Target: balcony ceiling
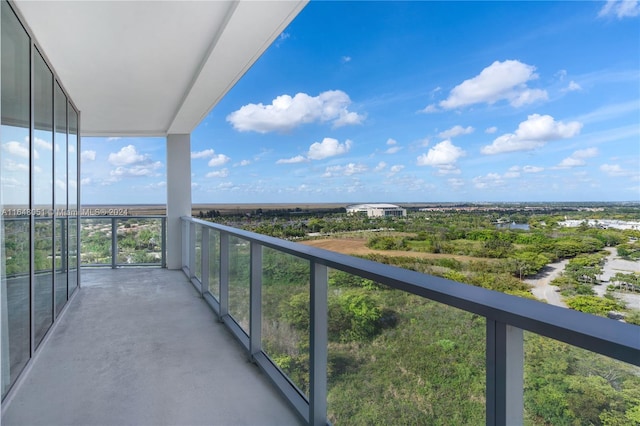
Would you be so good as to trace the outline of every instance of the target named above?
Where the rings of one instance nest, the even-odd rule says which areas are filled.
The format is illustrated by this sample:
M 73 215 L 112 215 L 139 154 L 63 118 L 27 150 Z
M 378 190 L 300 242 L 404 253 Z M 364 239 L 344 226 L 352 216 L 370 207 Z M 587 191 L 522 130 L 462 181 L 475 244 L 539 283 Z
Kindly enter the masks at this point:
M 190 133 L 278 36 L 302 9 L 308 0 L 269 1 L 18 1 L 14 3 L 82 115 L 81 128 L 83 136 L 163 136 L 170 133 Z

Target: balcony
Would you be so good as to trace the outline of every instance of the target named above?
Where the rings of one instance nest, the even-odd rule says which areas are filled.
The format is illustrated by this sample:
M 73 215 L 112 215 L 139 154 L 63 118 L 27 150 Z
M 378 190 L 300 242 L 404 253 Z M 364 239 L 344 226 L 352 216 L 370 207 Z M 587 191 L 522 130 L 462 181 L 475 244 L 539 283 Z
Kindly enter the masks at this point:
M 351 293 L 330 280 L 335 274 L 369 280 L 370 285 L 384 291 L 385 297 L 404 297 L 420 314 L 410 319 L 413 329 L 397 326 L 403 339 L 423 339 L 406 330 L 435 329 L 448 322 L 461 321 L 457 342 L 443 334 L 438 340 L 421 342 L 424 356 L 407 355 L 400 347 L 388 354 L 398 371 L 398 379 L 381 390 L 403 410 L 398 416 L 411 412 L 416 423 L 428 423 L 435 418 L 449 424 L 480 423 L 502 425 L 523 424 L 527 386 L 527 345 L 533 338 L 542 339 L 537 352 L 545 352 L 548 341 L 561 341 L 591 360 L 600 357 L 620 364 L 637 375 L 640 364 L 640 340 L 635 326 L 357 258 L 350 257 L 188 217 L 181 218 L 182 272 L 155 268 L 83 269 L 81 276 L 82 290 L 76 294 L 58 325 L 49 332 L 45 346 L 13 394 L 2 420 L 8 424 L 288 424 L 367 423 L 367 419 L 346 417 L 340 400 L 365 405 L 375 383 L 359 382 L 360 394 L 338 386 L 340 374 L 356 375 L 361 366 L 348 360 L 342 349 L 362 350 L 360 344 L 337 342 L 331 334 L 358 331 L 335 328 L 337 312 L 332 297 Z M 454 381 L 467 398 L 468 406 L 444 407 L 447 396 L 420 371 L 422 359 L 430 359 L 436 351 L 449 353 L 450 364 L 432 367 L 446 380 Z M 431 393 L 426 396 L 403 393 L 402 383 L 414 382 Z M 482 390 L 464 389 L 471 376 L 483 383 Z M 481 354 L 480 360 L 459 352 L 468 344 Z M 294 316 L 287 308 L 295 304 L 305 316 Z M 106 225 L 118 233 L 117 219 Z
M 82 290 L 76 294 L 57 326 L 50 332 L 43 348 L 10 401 L 1 421 L 7 425 L 79 425 L 168 424 L 299 425 L 299 420 L 280 396 L 272 390 L 266 377 L 252 364 L 248 362 L 246 355 L 189 283 L 182 272 L 156 268 L 136 268 L 118 269 L 95 268 L 82 270 Z

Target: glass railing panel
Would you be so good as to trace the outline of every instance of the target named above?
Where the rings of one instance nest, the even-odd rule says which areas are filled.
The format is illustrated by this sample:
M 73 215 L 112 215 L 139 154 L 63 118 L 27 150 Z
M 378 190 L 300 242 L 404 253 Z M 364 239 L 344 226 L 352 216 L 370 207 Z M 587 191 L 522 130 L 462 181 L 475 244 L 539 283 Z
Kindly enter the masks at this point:
M 193 275 L 201 282 L 202 280 L 202 226 L 197 224 L 195 226 L 195 260 L 194 258 L 195 264 L 195 271 L 192 271 Z
M 68 223 L 66 217 L 56 218 L 55 225 L 55 303 L 55 308 L 57 313 L 60 313 L 67 299 L 67 272 L 68 260 L 67 256 L 68 252 L 67 242 Z
M 486 328 L 485 318 L 398 290 L 391 289 L 366 279 L 337 270 L 330 270 L 328 294 L 328 418 L 334 425 L 407 424 L 485 424 L 486 350 L 485 346 Z
M 112 242 L 112 227 L 110 218 L 81 218 L 81 256 L 80 260 L 82 265 L 107 265 L 111 264 Z
M 263 350 L 304 395 L 309 396 L 309 348 L 310 298 L 310 262 L 306 260 L 268 248 L 263 248 L 262 303 L 262 344 Z
M 53 218 L 45 218 L 35 218 L 35 250 L 34 254 L 35 272 L 35 292 L 34 296 L 35 326 L 35 338 L 36 346 L 38 345 L 53 321 L 53 233 L 54 227 Z
M 209 275 L 208 290 L 219 302 L 220 276 L 220 233 L 212 229 L 209 229 Z
M 229 239 L 229 312 L 236 322 L 237 322 L 247 335 L 249 334 L 249 326 L 250 268 L 250 245 L 249 241 L 236 237 L 231 236 Z
M 0 295 L 2 296 L 1 309 L 6 318 L 8 326 L 2 329 L 3 362 L 8 364 L 3 365 L 3 374 L 2 393 L 3 397 L 20 372 L 26 364 L 30 357 L 30 245 L 29 241 L 30 229 L 30 221 L 28 217 L 17 217 L 13 218 L 1 217 L 0 223 L 3 228 L 2 236 L 3 252 L 5 267 L 0 271 L 2 280 Z M 8 367 L 9 371 L 4 370 Z
M 162 228 L 160 218 L 137 218 L 117 218 L 117 240 L 118 246 L 117 263 L 125 265 L 144 264 L 160 264 L 162 257 L 162 240 L 161 236 Z
M 78 219 L 75 217 L 69 217 L 68 222 L 69 229 L 68 230 L 68 282 L 68 293 L 69 298 L 77 286 L 78 274 L 77 275 L 78 267 L 78 236 L 77 227 Z
M 640 424 L 640 368 L 579 348 L 525 331 L 524 364 L 524 421 L 526 425 L 574 425 L 625 425 Z M 637 334 L 640 336 L 640 326 Z

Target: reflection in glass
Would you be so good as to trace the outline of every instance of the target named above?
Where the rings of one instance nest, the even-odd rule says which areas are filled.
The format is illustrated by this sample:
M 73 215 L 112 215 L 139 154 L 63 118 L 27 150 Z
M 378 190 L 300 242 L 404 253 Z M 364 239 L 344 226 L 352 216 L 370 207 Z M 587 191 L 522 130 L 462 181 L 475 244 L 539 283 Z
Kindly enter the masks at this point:
M 78 217 L 79 213 L 78 198 L 78 185 L 77 180 L 79 156 L 80 147 L 78 143 L 78 114 L 68 102 L 68 126 L 69 130 L 67 139 L 68 147 L 68 208 L 70 213 L 68 230 L 69 234 L 68 243 L 68 293 L 69 298 L 78 284 L 78 249 L 79 245 L 78 234 Z
M 55 302 L 56 312 L 59 313 L 67 300 L 67 270 L 68 240 L 67 201 L 67 100 L 60 86 L 56 83 L 54 100 L 55 106 L 54 163 L 54 202 L 56 215 L 55 244 Z
M 248 336 L 249 333 L 249 305 L 250 287 L 249 283 L 250 273 L 250 242 L 230 235 L 229 240 L 229 312 L 233 318 L 241 327 Z
M 0 199 L 3 209 L 11 209 L 8 214 L 0 217 L 1 296 L 0 314 L 1 318 L 1 386 L 3 399 L 30 357 L 30 283 L 29 272 L 30 246 L 29 242 L 30 224 L 28 215 L 21 214 L 18 210 L 24 211 L 30 207 L 29 190 L 30 179 L 29 170 L 30 81 L 29 77 L 30 51 L 30 40 L 7 2 L 2 1 L 1 6 L 1 91 L 1 115 L 0 141 L 3 150 L 1 157 L 2 178 L 0 182 Z
M 38 52 L 34 52 L 34 111 L 35 125 L 33 149 L 33 177 L 34 205 L 37 210 L 35 217 L 35 250 L 34 254 L 35 280 L 35 294 L 34 298 L 35 318 L 35 341 L 37 346 L 53 321 L 53 238 L 54 224 L 52 215 L 53 211 L 53 120 L 53 75 Z

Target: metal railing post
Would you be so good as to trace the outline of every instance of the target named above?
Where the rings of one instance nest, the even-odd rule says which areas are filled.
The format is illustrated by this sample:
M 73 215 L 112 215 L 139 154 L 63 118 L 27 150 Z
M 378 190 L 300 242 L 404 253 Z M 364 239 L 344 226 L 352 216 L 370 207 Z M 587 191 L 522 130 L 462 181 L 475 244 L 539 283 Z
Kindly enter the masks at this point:
M 523 330 L 488 318 L 486 322 L 486 425 L 512 425 L 523 424 L 523 371 L 524 365 Z
M 117 266 L 117 255 L 118 251 L 117 242 L 117 218 L 112 216 L 111 220 L 112 242 L 112 251 L 111 249 L 112 260 L 111 265 L 114 270 Z
M 261 351 L 261 335 L 262 317 L 261 306 L 262 274 L 262 245 L 252 241 L 250 244 L 250 334 L 250 343 L 249 347 L 251 360 L 253 356 Z
M 202 238 L 201 239 L 201 295 L 208 291 L 209 279 L 209 229 L 205 227 L 202 227 L 201 234 Z
M 220 301 L 220 319 L 229 314 L 229 239 L 229 235 L 225 232 L 220 232 L 220 275 L 219 279 L 220 287 L 219 291 Z
M 328 315 L 327 301 L 328 287 L 328 268 L 311 260 L 310 313 L 310 369 L 309 424 L 318 426 L 327 424 L 327 355 L 328 337 L 327 333 Z
M 162 269 L 167 267 L 166 260 L 166 216 L 161 218 L 161 265 Z

